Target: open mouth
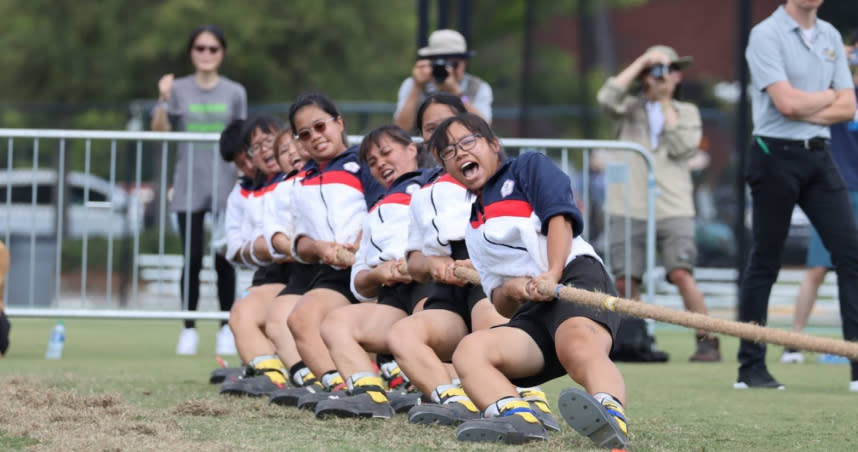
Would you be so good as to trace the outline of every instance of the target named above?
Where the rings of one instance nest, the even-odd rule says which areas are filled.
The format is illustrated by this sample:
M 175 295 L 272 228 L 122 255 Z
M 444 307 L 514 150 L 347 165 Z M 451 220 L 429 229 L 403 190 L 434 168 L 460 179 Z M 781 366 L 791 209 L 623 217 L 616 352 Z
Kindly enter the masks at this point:
M 460 166 L 460 170 L 464 177 L 469 178 L 475 174 L 479 167 L 478 163 L 472 162 L 465 162 Z

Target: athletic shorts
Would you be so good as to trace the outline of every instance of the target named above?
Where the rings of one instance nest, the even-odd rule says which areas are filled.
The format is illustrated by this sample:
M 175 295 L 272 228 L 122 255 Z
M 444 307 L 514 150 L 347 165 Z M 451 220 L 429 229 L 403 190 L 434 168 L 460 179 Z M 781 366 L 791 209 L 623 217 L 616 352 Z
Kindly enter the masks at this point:
M 311 281 L 318 271 L 320 266 L 316 264 L 304 264 L 296 262 L 286 264 L 290 266 L 289 273 L 289 278 L 284 289 L 277 296 L 288 295 L 302 295 L 309 289 Z
M 315 289 L 327 289 L 335 291 L 346 297 L 351 304 L 358 304 L 359 300 L 354 295 L 351 290 L 350 285 L 351 267 L 343 269 L 336 269 L 328 265 L 318 265 L 318 269 L 313 276 L 305 292 Z
M 288 264 L 279 264 L 273 263 L 259 268 L 254 272 L 252 282 L 253 287 L 269 284 L 286 284 L 289 278 L 289 268 Z
M 471 311 L 478 301 L 486 297 L 481 285 L 466 284 L 464 287 L 435 282 L 432 286 L 431 294 L 424 305 L 424 310 L 434 309 L 438 309 L 450 311 L 458 315 L 464 320 L 469 332 L 471 331 Z M 452 241 L 450 244 L 452 252 L 451 257 L 455 260 L 463 260 L 470 259 L 464 241 Z
M 656 247 L 664 268 L 668 274 L 671 270 L 682 268 L 692 272 L 697 258 L 697 249 L 695 237 L 695 219 L 690 217 L 675 217 L 656 220 Z M 625 262 L 625 218 L 620 216 L 611 216 L 610 221 L 610 264 L 613 275 L 618 279 L 626 275 Z M 646 220 L 631 219 L 630 232 L 630 267 L 629 274 L 632 278 L 641 279 L 645 268 L 646 227 Z
M 807 258 L 806 263 L 808 267 L 824 267 L 830 269 L 834 269 L 831 259 L 830 254 L 823 244 L 821 238 L 815 228 L 811 228 L 811 233 L 808 244 Z M 854 190 L 849 190 L 850 203 L 854 213 L 858 219 L 858 191 Z
M 416 304 L 421 300 L 429 295 L 433 285 L 429 283 L 422 283 L 412 282 L 405 284 L 398 284 L 394 286 L 386 286 L 379 288 L 377 299 L 377 304 L 390 306 L 404 311 L 407 315 L 411 315 Z
M 619 326 L 620 318 L 618 313 L 560 300 L 549 302 L 525 302 L 516 312 L 507 324 L 495 327 L 511 327 L 521 329 L 534 340 L 542 353 L 545 363 L 543 369 L 535 375 L 517 379 L 510 379 L 512 383 L 520 387 L 537 386 L 567 373 L 558 359 L 555 346 L 555 335 L 558 328 L 563 322 L 572 317 L 583 317 L 591 319 L 600 324 L 610 333 L 613 341 Z M 616 290 L 603 265 L 592 256 L 578 256 L 566 266 L 562 275 L 561 283 L 581 289 L 604 293 L 616 296 Z

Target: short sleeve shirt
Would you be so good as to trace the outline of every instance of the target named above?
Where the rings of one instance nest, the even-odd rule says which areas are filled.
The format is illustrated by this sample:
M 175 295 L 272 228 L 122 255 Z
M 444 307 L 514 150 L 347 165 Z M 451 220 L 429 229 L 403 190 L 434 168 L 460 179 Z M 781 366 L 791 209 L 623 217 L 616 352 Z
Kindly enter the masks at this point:
M 830 134 L 828 127 L 790 119 L 777 110 L 766 88 L 776 82 L 788 81 L 793 88 L 809 92 L 816 92 L 828 89 L 840 90 L 854 87 L 846 60 L 841 35 L 830 23 L 817 18 L 816 29 L 812 42 L 805 39 L 797 22 L 780 6 L 773 14 L 752 29 L 745 54 L 751 76 L 754 135 L 786 139 L 806 139 L 819 136 L 829 138 Z

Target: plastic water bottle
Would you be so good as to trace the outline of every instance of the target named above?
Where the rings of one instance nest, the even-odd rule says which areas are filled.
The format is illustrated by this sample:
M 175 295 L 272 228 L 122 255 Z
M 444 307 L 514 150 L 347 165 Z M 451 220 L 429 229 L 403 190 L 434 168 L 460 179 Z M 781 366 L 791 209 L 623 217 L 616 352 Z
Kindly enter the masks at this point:
M 62 355 L 66 334 L 65 328 L 63 320 L 59 320 L 58 322 L 52 330 L 46 351 L 45 356 L 46 359 L 60 359 Z
M 828 354 L 820 354 L 818 357 L 818 363 L 823 364 L 849 364 L 849 359 L 841 356 Z

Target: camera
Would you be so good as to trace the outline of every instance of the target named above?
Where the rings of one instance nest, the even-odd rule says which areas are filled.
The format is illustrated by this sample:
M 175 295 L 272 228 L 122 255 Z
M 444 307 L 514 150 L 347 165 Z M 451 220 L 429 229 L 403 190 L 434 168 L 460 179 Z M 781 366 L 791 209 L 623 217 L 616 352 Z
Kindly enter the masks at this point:
M 452 66 L 451 62 L 445 59 L 439 59 L 432 60 L 432 75 L 434 80 L 437 85 L 441 85 L 446 80 L 449 75 L 449 70 L 448 72 L 447 66 Z
M 656 79 L 663 79 L 669 73 L 670 69 L 669 65 L 663 64 L 658 65 L 650 67 L 650 74 Z

